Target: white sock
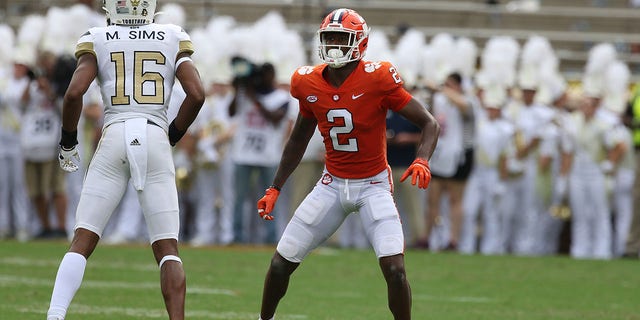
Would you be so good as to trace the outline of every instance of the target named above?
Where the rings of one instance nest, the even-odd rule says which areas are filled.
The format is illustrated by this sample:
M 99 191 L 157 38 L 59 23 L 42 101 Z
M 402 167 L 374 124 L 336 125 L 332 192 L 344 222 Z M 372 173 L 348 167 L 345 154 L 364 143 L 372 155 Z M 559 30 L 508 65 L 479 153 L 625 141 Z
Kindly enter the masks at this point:
M 49 309 L 47 313 L 48 317 L 64 319 L 68 308 L 75 294 L 79 288 L 82 282 L 87 260 L 80 254 L 72 252 L 66 253 L 61 262 L 58 270 L 54 286 Z
M 263 320 L 260 315 L 258 320 Z M 269 319 L 266 320 L 274 320 L 274 317 L 273 317 Z

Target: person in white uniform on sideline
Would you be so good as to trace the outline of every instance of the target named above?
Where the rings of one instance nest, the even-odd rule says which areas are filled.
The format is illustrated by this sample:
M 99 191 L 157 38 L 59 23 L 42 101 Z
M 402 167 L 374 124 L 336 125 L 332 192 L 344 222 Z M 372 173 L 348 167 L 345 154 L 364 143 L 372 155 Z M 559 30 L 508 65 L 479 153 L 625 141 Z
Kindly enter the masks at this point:
M 608 197 L 611 190 L 607 190 L 612 183 L 611 174 L 621 155 L 617 150 L 623 149 L 623 143 L 615 132 L 614 123 L 598 115 L 599 98 L 583 96 L 580 101 L 579 110 L 573 113 L 567 126 L 570 131 L 571 144 L 574 148 L 571 152 L 571 169 L 569 176 L 568 188 L 572 218 L 571 256 L 575 258 L 610 259 L 612 255 L 612 228 Z
M 499 86 L 481 90 L 480 96 L 483 109 L 476 111 L 474 164 L 470 177 L 465 189 L 463 199 L 464 219 L 461 237 L 460 252 L 465 253 L 475 253 L 477 249 L 481 254 L 501 254 L 505 252 L 502 239 L 502 213 L 500 203 L 505 193 L 506 163 L 506 155 L 509 145 L 513 139 L 514 129 L 513 125 L 501 116 L 501 110 L 507 101 L 507 89 Z M 481 235 L 477 234 L 477 219 L 481 214 L 482 220 Z M 478 239 L 480 244 L 478 249 Z
M 539 129 L 546 127 L 553 118 L 553 111 L 548 107 L 535 102 L 535 96 L 538 90 L 538 85 L 535 80 L 530 80 L 525 77 L 519 79 L 519 86 L 522 92 L 522 99 L 514 101 L 505 112 L 505 116 L 516 127 L 515 140 L 515 147 L 512 153 L 508 158 L 507 165 L 510 175 L 504 205 L 506 223 L 505 228 L 505 243 L 507 251 L 520 255 L 531 255 L 536 254 L 535 247 L 538 241 L 537 222 L 540 210 L 539 196 L 536 192 L 535 187 L 538 171 L 539 148 L 544 136 L 544 131 Z
M 194 237 L 190 241 L 191 246 L 199 246 L 216 243 L 227 245 L 233 241 L 233 214 L 232 210 L 233 198 L 225 195 L 233 192 L 231 185 L 225 179 L 225 175 L 231 175 L 233 168 L 229 165 L 227 148 L 231 138 L 230 122 L 227 113 L 227 106 L 232 97 L 229 86 L 219 83 L 212 83 L 210 87 L 210 93 L 190 132 L 196 139 L 196 147 L 194 184 L 190 191 L 195 203 Z
M 11 68 L 12 74 L 3 85 L 0 95 L 2 98 L 0 102 L 0 142 L 2 146 L 0 153 L 0 192 L 0 239 L 8 237 L 12 231 L 10 227 L 13 221 L 14 235 L 19 241 L 28 241 L 32 235 L 29 229 L 30 212 L 29 201 L 26 188 L 23 153 L 20 141 L 20 131 L 22 120 L 21 96 L 29 84 L 27 61 L 19 61 L 24 57 L 15 57 Z
M 613 252 L 614 256 L 619 257 L 625 253 L 625 247 L 631 225 L 633 213 L 633 188 L 635 181 L 635 171 L 639 169 L 635 167 L 636 159 L 633 150 L 633 139 L 630 130 L 620 123 L 614 130 L 620 139 L 624 144 L 624 153 L 617 166 L 614 175 L 614 182 L 611 205 L 615 216 L 613 243 Z

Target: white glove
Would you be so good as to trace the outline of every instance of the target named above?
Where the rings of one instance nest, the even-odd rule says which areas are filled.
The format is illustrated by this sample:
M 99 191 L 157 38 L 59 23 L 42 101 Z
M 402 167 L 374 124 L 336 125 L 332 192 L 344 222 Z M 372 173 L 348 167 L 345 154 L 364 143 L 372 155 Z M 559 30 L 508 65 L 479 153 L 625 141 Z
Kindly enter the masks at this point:
M 60 166 L 64 171 L 69 172 L 74 172 L 78 170 L 80 165 L 80 157 L 75 144 L 71 149 L 66 149 L 61 146 L 59 153 L 59 160 Z

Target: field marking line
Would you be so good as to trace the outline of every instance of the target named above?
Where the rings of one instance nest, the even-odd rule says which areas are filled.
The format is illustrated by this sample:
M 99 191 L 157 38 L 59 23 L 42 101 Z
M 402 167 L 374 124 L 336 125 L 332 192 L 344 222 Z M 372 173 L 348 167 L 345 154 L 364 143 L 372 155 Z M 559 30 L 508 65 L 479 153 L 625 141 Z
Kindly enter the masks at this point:
M 160 289 L 160 284 L 155 282 L 133 282 L 111 281 L 106 281 L 84 280 L 81 287 L 92 288 L 98 288 L 100 289 L 111 288 L 132 290 L 139 289 L 145 290 L 150 289 Z M 34 287 L 52 287 L 55 279 L 46 279 L 23 277 L 19 277 L 12 275 L 0 274 L 0 287 L 5 287 L 17 285 L 24 285 Z M 226 289 L 202 287 L 195 287 L 187 285 L 187 294 L 201 294 L 216 295 L 237 296 L 236 292 Z
M 98 314 L 112 315 L 116 316 L 121 315 L 138 318 L 166 318 L 166 311 L 163 309 L 137 308 L 109 307 L 92 306 L 79 304 L 72 304 L 69 309 L 69 314 L 95 315 Z M 185 310 L 185 318 L 225 319 L 252 319 L 258 316 L 258 312 L 236 312 L 230 311 L 220 312 L 216 312 L 205 310 Z M 30 307 L 23 306 L 14 308 L 17 312 L 24 313 L 42 313 L 41 305 L 35 305 Z M 292 314 L 290 315 L 278 315 L 278 319 L 289 320 L 294 320 L 309 319 L 308 315 Z
M 54 260 L 55 259 L 32 259 L 21 257 L 5 257 L 0 259 L 0 264 L 6 265 L 38 267 L 57 267 L 59 264 L 62 258 Z M 88 265 L 89 268 L 94 269 L 123 269 L 137 271 L 148 271 L 157 270 L 158 268 L 155 264 L 151 263 L 147 264 L 125 263 L 115 263 L 111 262 L 109 263 L 95 263 Z

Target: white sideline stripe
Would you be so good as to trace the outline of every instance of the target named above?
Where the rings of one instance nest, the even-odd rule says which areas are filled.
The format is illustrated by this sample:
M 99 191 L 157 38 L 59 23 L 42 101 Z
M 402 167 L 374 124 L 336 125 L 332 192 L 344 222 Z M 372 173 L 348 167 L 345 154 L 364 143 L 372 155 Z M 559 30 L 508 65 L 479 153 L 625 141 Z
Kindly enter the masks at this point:
M 69 314 L 73 314 L 94 315 L 98 314 L 105 315 L 125 315 L 130 317 L 143 318 L 166 318 L 167 315 L 165 309 L 130 308 L 112 307 L 106 307 L 92 306 L 76 304 L 72 304 L 69 309 Z M 215 312 L 204 310 L 185 310 L 185 318 L 225 319 L 253 319 L 257 317 L 258 312 L 253 313 L 245 312 Z M 15 310 L 22 313 L 27 313 L 36 314 L 41 313 L 42 305 L 36 305 L 29 307 L 16 307 Z M 308 315 L 302 315 L 294 314 L 292 315 L 278 315 L 278 319 L 291 320 L 308 319 Z
M 500 300 L 484 297 L 463 297 L 465 296 L 457 297 L 434 296 L 428 295 L 413 295 L 413 300 L 433 301 L 450 302 L 473 303 L 496 303 Z
M 19 257 L 7 257 L 0 259 L 0 264 L 17 266 L 44 267 L 54 267 L 58 266 L 62 258 L 60 256 L 60 260 L 30 259 Z M 150 271 L 159 269 L 154 263 L 146 264 L 124 263 L 89 263 L 87 267 L 91 269 L 122 269 L 138 271 Z
M 82 287 L 95 288 L 106 288 L 129 289 L 141 289 L 145 290 L 150 289 L 160 289 L 159 283 L 143 282 L 136 282 L 100 281 L 94 281 L 88 280 L 82 282 Z M 38 286 L 52 287 L 55 279 L 44 279 L 21 277 L 17 277 L 12 275 L 0 274 L 0 287 L 9 287 L 17 284 L 31 286 L 33 287 Z M 194 294 L 223 295 L 232 296 L 236 296 L 235 292 L 231 290 L 223 289 L 200 287 L 189 287 L 187 284 L 187 294 Z

